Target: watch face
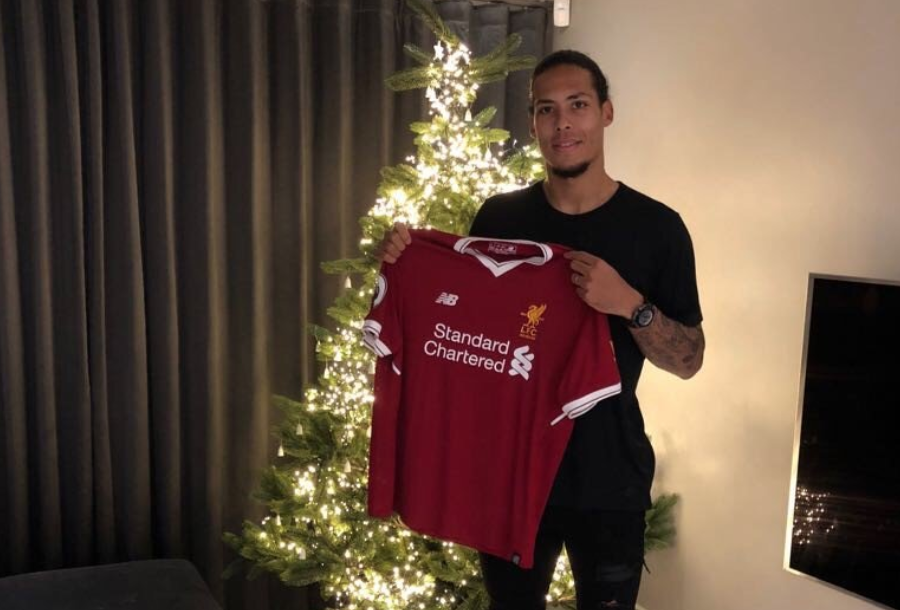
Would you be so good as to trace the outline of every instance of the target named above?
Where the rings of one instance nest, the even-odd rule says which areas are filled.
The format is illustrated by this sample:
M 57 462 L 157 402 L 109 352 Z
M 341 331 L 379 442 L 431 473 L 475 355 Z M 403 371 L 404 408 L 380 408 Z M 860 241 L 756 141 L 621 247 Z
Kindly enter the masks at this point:
M 652 307 L 646 307 L 641 310 L 638 314 L 636 322 L 639 327 L 645 327 L 649 325 L 652 321 L 654 315 Z

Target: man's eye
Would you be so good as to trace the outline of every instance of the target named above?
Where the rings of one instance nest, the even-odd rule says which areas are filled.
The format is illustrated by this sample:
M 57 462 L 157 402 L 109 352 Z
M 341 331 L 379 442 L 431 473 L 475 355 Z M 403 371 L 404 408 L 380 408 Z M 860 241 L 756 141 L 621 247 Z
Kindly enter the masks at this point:
M 541 114 L 547 114 L 551 111 L 551 107 L 545 106 L 543 107 L 539 107 L 538 109 L 538 113 Z
M 573 107 L 579 109 L 587 107 L 587 103 L 583 101 L 579 100 L 573 103 Z

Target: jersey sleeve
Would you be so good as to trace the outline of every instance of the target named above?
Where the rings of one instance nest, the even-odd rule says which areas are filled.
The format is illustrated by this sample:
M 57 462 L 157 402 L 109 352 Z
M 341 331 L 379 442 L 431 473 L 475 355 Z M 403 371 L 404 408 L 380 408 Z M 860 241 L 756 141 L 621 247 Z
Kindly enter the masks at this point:
M 399 278 L 400 274 L 399 263 L 393 264 L 383 263 L 377 279 L 371 307 L 363 323 L 362 331 L 364 344 L 380 358 L 390 358 L 394 372 L 400 375 L 402 368 L 402 334 L 400 310 L 402 299 Z
M 680 216 L 676 216 L 676 222 L 671 226 L 667 249 L 654 291 L 647 297 L 668 317 L 686 326 L 693 327 L 701 323 L 702 317 L 697 287 L 694 252 L 691 237 Z
M 615 357 L 607 315 L 592 310 L 586 313 L 579 331 L 563 377 L 560 384 L 558 400 L 562 406 L 559 414 L 551 423 L 555 425 L 566 418 L 573 419 L 587 412 L 603 399 L 619 394 L 622 389 L 621 380 Z

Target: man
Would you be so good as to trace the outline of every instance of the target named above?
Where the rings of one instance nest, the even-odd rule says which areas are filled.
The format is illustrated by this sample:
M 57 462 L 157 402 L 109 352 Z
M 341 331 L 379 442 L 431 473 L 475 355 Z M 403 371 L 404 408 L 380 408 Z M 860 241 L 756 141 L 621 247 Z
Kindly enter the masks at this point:
M 534 70 L 531 86 L 532 135 L 536 138 L 546 165 L 547 179 L 517 192 L 495 196 L 486 201 L 473 222 L 471 235 L 550 242 L 568 246 L 573 288 L 589 306 L 608 315 L 624 391 L 575 421 L 573 433 L 555 481 L 537 536 L 534 569 L 525 570 L 501 558 L 481 554 L 481 567 L 493 610 L 543 610 L 557 557 L 565 544 L 572 566 L 579 610 L 603 608 L 632 609 L 636 603 L 643 563 L 644 515 L 650 504 L 650 490 L 655 462 L 635 393 L 644 359 L 682 378 L 690 378 L 701 368 L 705 346 L 690 237 L 677 212 L 611 178 L 605 170 L 604 130 L 614 121 L 606 77 L 592 59 L 576 51 L 558 51 L 544 58 Z M 378 255 L 385 262 L 394 263 L 410 240 L 406 227 L 397 224 L 381 242 Z

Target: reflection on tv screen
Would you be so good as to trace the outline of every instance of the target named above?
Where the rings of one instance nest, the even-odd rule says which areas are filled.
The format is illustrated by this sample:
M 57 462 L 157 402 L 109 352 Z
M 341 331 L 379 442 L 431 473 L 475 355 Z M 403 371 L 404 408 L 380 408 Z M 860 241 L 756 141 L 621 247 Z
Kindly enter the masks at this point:
M 900 284 L 820 276 L 811 277 L 799 433 L 789 564 L 790 568 L 886 606 L 900 610 Z

